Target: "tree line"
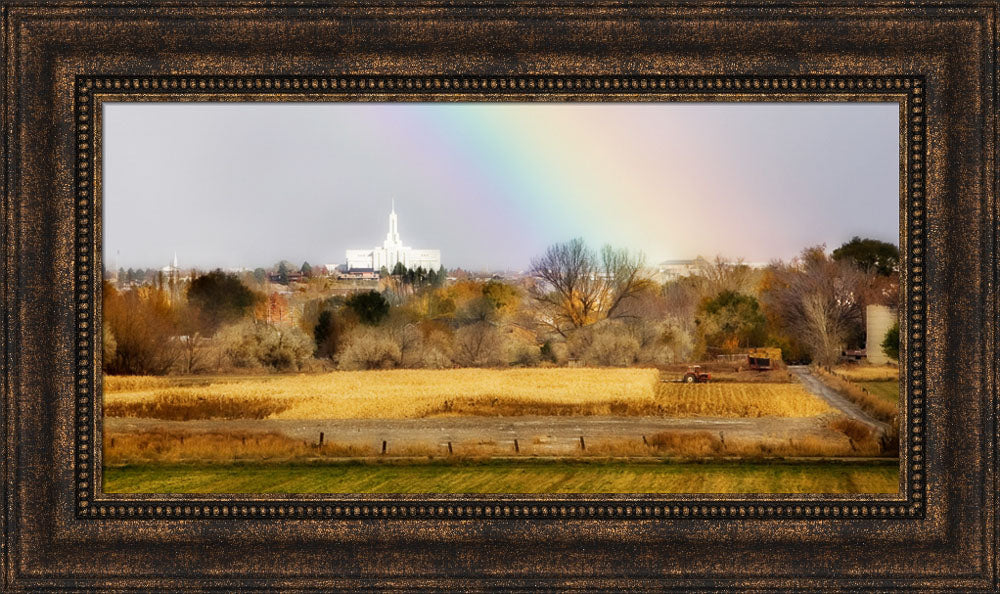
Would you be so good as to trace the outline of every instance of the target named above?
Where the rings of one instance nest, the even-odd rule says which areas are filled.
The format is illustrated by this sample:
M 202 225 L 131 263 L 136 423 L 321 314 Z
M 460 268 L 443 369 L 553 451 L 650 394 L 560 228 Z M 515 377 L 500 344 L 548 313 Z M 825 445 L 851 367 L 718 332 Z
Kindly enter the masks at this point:
M 118 289 L 109 282 L 104 285 L 104 363 L 107 373 L 142 374 L 221 372 L 237 369 L 300 370 L 529 365 L 562 365 L 573 360 L 589 365 L 663 365 L 767 346 L 781 348 L 786 360 L 834 363 L 844 348 L 882 348 L 898 357 L 898 335 L 867 340 L 864 334 L 864 311 L 867 304 L 897 305 L 899 250 L 891 244 L 856 237 L 828 254 L 824 246 L 808 247 L 790 262 L 775 261 L 762 270 L 724 259 L 700 260 L 691 275 L 659 283 L 641 253 L 607 246 L 594 250 L 581 239 L 553 245 L 532 261 L 529 274 L 516 280 L 477 280 L 465 278 L 446 283 L 446 272 L 396 267 L 375 289 L 335 295 L 328 280 L 313 278 L 283 295 L 267 294 L 256 274 L 242 276 L 217 270 L 194 276 L 178 288 L 161 282 Z M 277 306 L 297 314 L 289 317 L 271 315 Z

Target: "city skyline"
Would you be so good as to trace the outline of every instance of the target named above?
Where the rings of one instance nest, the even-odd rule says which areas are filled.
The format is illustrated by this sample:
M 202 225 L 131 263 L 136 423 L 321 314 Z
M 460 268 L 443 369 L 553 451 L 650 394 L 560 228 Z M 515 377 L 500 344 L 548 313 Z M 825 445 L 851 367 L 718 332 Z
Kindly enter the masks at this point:
M 754 262 L 793 258 L 803 247 L 824 243 L 831 249 L 857 235 L 898 243 L 898 104 L 705 104 L 697 103 L 593 104 L 207 104 L 104 104 L 104 147 L 105 267 L 160 268 L 177 254 L 182 268 L 265 268 L 282 259 L 318 265 L 342 261 L 345 249 L 376 245 L 384 235 L 385 219 L 394 198 L 400 221 L 399 234 L 407 244 L 438 247 L 445 267 L 475 270 L 524 270 L 548 245 L 580 236 L 596 248 L 605 243 L 646 253 L 648 263 L 719 255 Z

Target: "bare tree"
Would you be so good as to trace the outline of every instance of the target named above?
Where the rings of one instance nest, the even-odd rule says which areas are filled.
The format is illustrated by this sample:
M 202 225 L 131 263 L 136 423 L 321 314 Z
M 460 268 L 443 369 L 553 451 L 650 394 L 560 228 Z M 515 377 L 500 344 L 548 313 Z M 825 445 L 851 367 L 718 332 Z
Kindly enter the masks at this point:
M 645 272 L 645 257 L 641 254 L 632 254 L 626 249 L 617 249 L 605 244 L 601 251 L 602 277 L 600 302 L 606 318 L 629 317 L 623 305 L 634 299 L 644 290 L 654 284 Z
M 730 260 L 721 256 L 716 256 L 714 260 L 710 261 L 700 258 L 696 262 L 696 272 L 693 277 L 698 287 L 701 298 L 711 298 L 724 291 L 731 291 L 748 295 L 755 295 L 757 286 L 760 280 L 761 273 L 744 263 L 743 259 Z
M 455 333 L 454 352 L 455 362 L 464 367 L 479 367 L 496 366 L 502 364 L 502 338 L 498 330 L 491 324 L 487 322 L 478 322 L 462 327 Z
M 180 342 L 182 354 L 181 360 L 185 373 L 191 374 L 197 372 L 202 368 L 209 340 L 197 332 L 190 334 L 176 337 Z
M 644 258 L 641 254 L 635 255 L 626 250 L 605 246 L 598 255 L 588 248 L 582 239 L 577 238 L 569 242 L 550 246 L 543 256 L 532 261 L 531 271 L 536 280 L 529 288 L 529 294 L 540 306 L 539 321 L 564 336 L 572 329 L 583 327 L 605 318 L 624 315 L 623 304 L 648 286 L 651 282 L 645 272 Z
M 600 298 L 598 272 L 593 253 L 579 237 L 569 242 L 550 246 L 542 257 L 532 261 L 531 273 L 541 281 L 532 286 L 531 296 L 542 304 L 547 305 L 548 314 L 543 321 L 561 334 L 568 328 L 582 327 L 594 321 Z
M 829 365 L 837 360 L 849 337 L 861 324 L 863 304 L 862 293 L 868 282 L 865 274 L 850 264 L 835 261 L 827 257 L 823 245 L 805 249 L 801 256 L 788 265 L 777 263 L 771 267 L 771 277 L 767 279 L 762 296 L 765 305 L 791 335 L 808 348 L 815 361 Z

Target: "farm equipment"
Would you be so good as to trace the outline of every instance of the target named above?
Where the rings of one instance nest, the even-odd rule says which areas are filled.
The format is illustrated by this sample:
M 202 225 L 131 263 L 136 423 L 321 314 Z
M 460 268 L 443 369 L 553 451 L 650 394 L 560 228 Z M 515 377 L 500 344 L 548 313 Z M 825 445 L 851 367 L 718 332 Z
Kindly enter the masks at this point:
M 689 366 L 683 377 L 683 383 L 706 383 L 710 381 L 711 377 L 709 373 L 702 371 L 701 366 L 697 365 Z
M 767 371 L 772 369 L 771 359 L 766 357 L 759 357 L 751 355 L 748 355 L 748 369 L 758 371 Z
M 771 370 L 775 367 L 775 363 L 781 361 L 781 350 L 776 348 L 757 348 L 750 351 L 747 356 L 747 369 L 757 371 L 767 371 Z

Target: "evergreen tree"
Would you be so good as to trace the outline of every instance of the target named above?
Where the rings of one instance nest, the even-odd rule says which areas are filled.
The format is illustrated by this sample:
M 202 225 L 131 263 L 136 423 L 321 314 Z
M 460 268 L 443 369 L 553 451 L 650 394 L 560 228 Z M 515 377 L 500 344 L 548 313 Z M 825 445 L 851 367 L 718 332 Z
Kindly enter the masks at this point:
M 376 291 L 371 291 L 355 293 L 345 301 L 345 305 L 353 311 L 363 323 L 374 326 L 387 316 L 389 312 L 390 305 L 383 295 Z
M 195 278 L 188 287 L 187 294 L 189 302 L 201 311 L 207 333 L 213 332 L 222 324 L 237 320 L 248 314 L 257 302 L 259 296 L 245 286 L 236 275 L 217 269 L 213 271 Z

